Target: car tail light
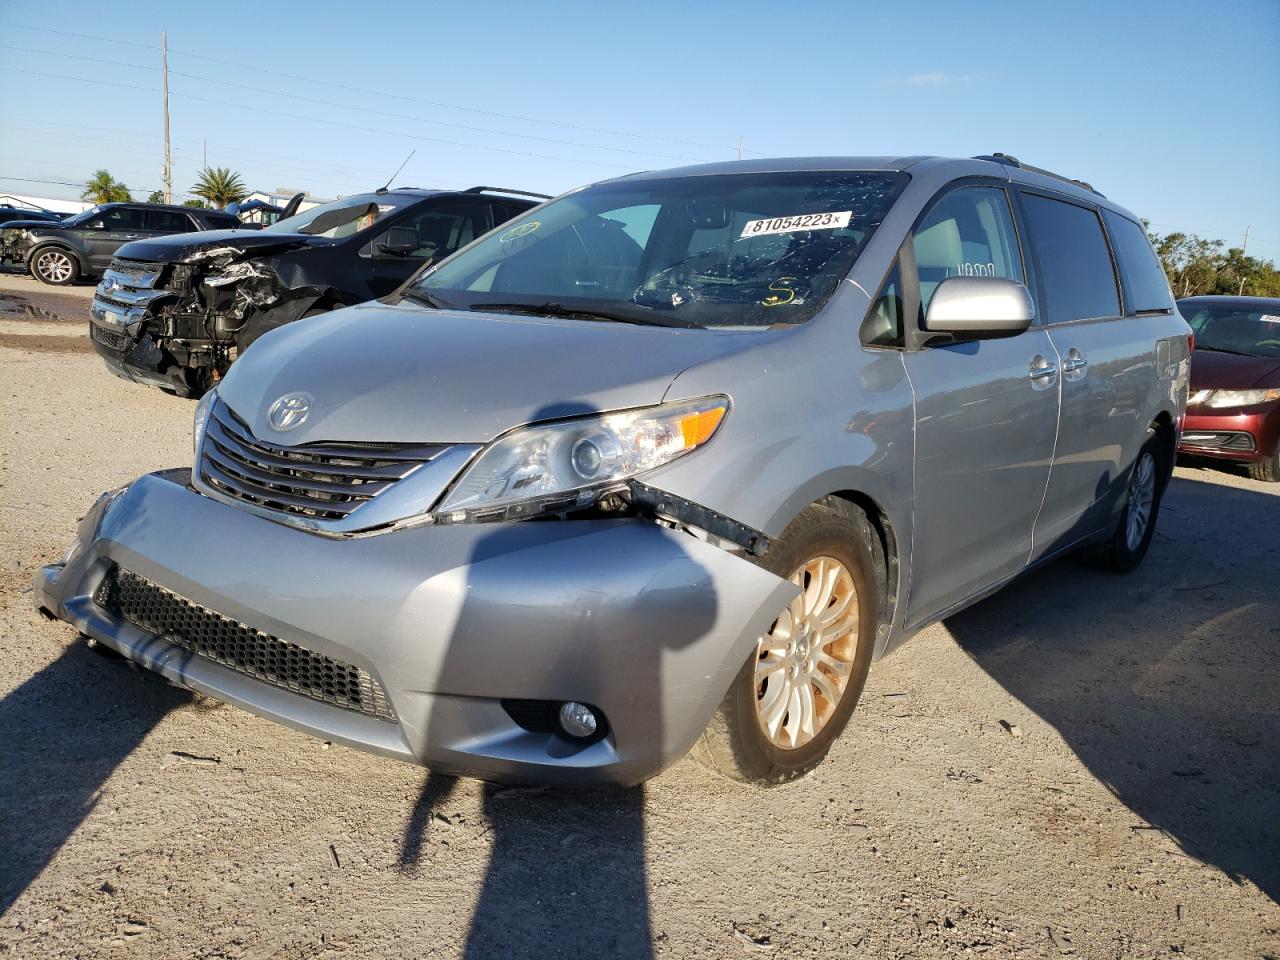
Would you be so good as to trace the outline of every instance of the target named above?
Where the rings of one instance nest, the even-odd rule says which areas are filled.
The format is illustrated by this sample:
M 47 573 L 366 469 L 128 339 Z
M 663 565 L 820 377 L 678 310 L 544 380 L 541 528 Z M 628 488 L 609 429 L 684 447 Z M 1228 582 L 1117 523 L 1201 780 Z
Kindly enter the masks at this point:
M 1194 352 L 1196 340 L 1196 336 L 1194 330 L 1193 330 L 1187 334 L 1188 352 L 1188 357 Z

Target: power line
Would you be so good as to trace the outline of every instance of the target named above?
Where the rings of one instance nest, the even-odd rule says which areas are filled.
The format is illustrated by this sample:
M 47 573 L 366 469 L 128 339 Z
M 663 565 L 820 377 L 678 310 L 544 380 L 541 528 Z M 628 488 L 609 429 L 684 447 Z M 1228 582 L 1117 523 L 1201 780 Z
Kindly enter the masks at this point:
M 412 134 L 281 111 L 235 103 L 178 91 L 171 95 L 202 102 L 297 120 L 347 128 L 363 132 L 484 151 L 570 163 L 624 170 L 630 170 L 629 166 L 584 159 L 514 150 L 497 146 L 476 144 Z M 98 86 L 104 85 L 153 93 L 152 89 L 132 84 L 39 71 L 21 70 L 17 68 L 0 66 L 0 71 L 19 73 L 28 76 L 39 76 L 88 83 Z
M 357 110 L 364 113 L 504 137 L 647 157 L 698 162 L 703 158 L 588 143 L 501 130 L 440 120 L 377 109 L 366 104 L 352 105 L 299 94 L 273 90 L 171 69 L 171 75 L 201 82 L 231 87 L 263 95 L 288 98 L 345 110 Z M 39 50 L 0 43 L 0 49 L 4 49 L 124 67 L 129 69 L 150 70 L 154 68 L 134 64 L 124 63 L 56 51 Z
M 322 85 L 363 95 L 381 97 L 509 120 L 619 137 L 692 146 L 723 152 L 733 150 L 730 146 L 602 128 L 494 111 L 355 86 L 322 79 L 277 71 L 172 48 L 171 53 L 225 66 L 315 85 Z M 154 51 L 159 48 L 153 45 L 19 24 L 0 22 L 1 26 L 101 42 L 115 43 Z

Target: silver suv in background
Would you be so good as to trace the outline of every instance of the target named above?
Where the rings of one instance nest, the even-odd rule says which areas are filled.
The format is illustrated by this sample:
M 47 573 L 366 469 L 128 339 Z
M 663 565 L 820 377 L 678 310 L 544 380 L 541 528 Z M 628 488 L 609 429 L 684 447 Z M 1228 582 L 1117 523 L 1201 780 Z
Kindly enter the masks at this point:
M 197 408 L 194 467 L 151 474 L 100 498 L 62 560 L 36 576 L 36 606 L 169 679 L 315 734 L 441 770 L 490 779 L 637 783 L 693 748 L 708 765 L 736 778 L 774 784 L 816 766 L 850 719 L 872 662 L 917 630 L 985 596 L 1033 566 L 1082 548 L 1120 572 L 1138 565 L 1150 543 L 1187 403 L 1189 334 L 1138 219 L 1091 188 L 999 156 L 971 159 L 867 157 L 751 161 L 638 174 L 579 189 L 517 217 L 427 270 L 390 297 L 267 332 Z

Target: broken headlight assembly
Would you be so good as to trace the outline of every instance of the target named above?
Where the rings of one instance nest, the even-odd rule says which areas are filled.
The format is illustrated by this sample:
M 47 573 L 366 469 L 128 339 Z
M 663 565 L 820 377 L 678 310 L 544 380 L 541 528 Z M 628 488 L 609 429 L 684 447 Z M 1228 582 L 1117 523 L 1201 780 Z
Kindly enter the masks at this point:
M 624 489 L 630 479 L 692 452 L 711 440 L 728 412 L 729 400 L 723 395 L 518 428 L 491 442 L 453 485 L 435 512 L 436 522 L 453 522 L 519 519 L 549 513 L 561 513 L 591 508 L 611 493 Z
M 211 411 L 217 396 L 216 390 L 211 389 L 205 393 L 196 406 L 193 422 L 193 452 L 198 457 L 201 444 Z

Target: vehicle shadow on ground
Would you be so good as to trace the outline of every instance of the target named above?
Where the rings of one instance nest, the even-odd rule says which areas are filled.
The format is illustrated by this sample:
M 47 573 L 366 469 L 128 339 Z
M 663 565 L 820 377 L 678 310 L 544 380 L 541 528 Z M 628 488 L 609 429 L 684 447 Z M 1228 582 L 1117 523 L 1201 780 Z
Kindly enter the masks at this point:
M 68 647 L 57 659 L 0 700 L 0 864 L 0 914 L 4 913 L 43 869 L 98 803 L 101 789 L 119 763 L 126 758 L 165 715 L 190 701 L 190 695 L 131 671 L 124 663 L 107 662 L 81 642 Z
M 1280 670 L 1280 497 L 1245 489 L 1176 478 L 1165 496 L 1153 545 L 1142 567 L 1128 577 L 1111 574 L 1066 560 L 1035 573 L 945 623 L 955 638 L 980 667 L 1057 730 L 1090 771 L 1144 822 L 1160 828 L 1187 853 L 1280 900 Z M 1222 544 L 1233 544 L 1234 553 L 1222 555 Z
M 535 697 L 553 703 L 582 699 L 622 719 L 624 729 L 611 732 L 605 741 L 586 748 L 549 729 L 534 727 L 513 747 L 514 725 L 492 749 L 536 763 L 620 763 L 672 741 L 676 712 L 665 701 L 664 679 L 684 685 L 682 652 L 716 625 L 720 602 L 711 574 L 688 553 L 681 557 L 647 541 L 633 548 L 662 558 L 637 596 L 632 563 L 611 564 L 614 539 L 596 546 L 593 523 L 550 545 L 542 542 L 538 524 L 500 524 L 475 544 L 469 559 L 464 599 L 439 668 L 438 688 L 454 696 L 435 696 L 427 724 L 441 740 L 474 749 L 483 739 L 463 719 L 467 697 Z M 644 791 L 639 787 L 507 788 L 485 784 L 482 810 L 493 840 L 488 865 L 466 935 L 465 957 L 546 956 L 649 958 L 653 953 L 645 860 Z M 455 786 L 454 779 L 432 773 L 406 823 L 401 844 L 401 869 L 412 871 L 429 858 L 423 851 Z M 655 624 L 634 612 L 648 603 L 666 611 L 666 623 Z M 539 421 L 595 411 L 546 408 L 529 419 Z M 583 557 L 596 558 L 590 587 L 565 587 L 582 579 Z M 681 705 L 698 701 L 685 684 Z
M 653 957 L 644 853 L 643 788 L 600 788 L 548 789 L 506 788 L 486 783 L 483 788 L 483 817 L 493 837 L 489 862 L 466 936 L 464 956 L 473 960 L 502 956 L 558 956 L 644 958 Z M 444 775 L 428 774 L 421 794 L 405 828 L 401 852 L 402 869 L 421 869 L 432 830 L 448 830 L 436 815 L 444 815 L 457 781 Z

